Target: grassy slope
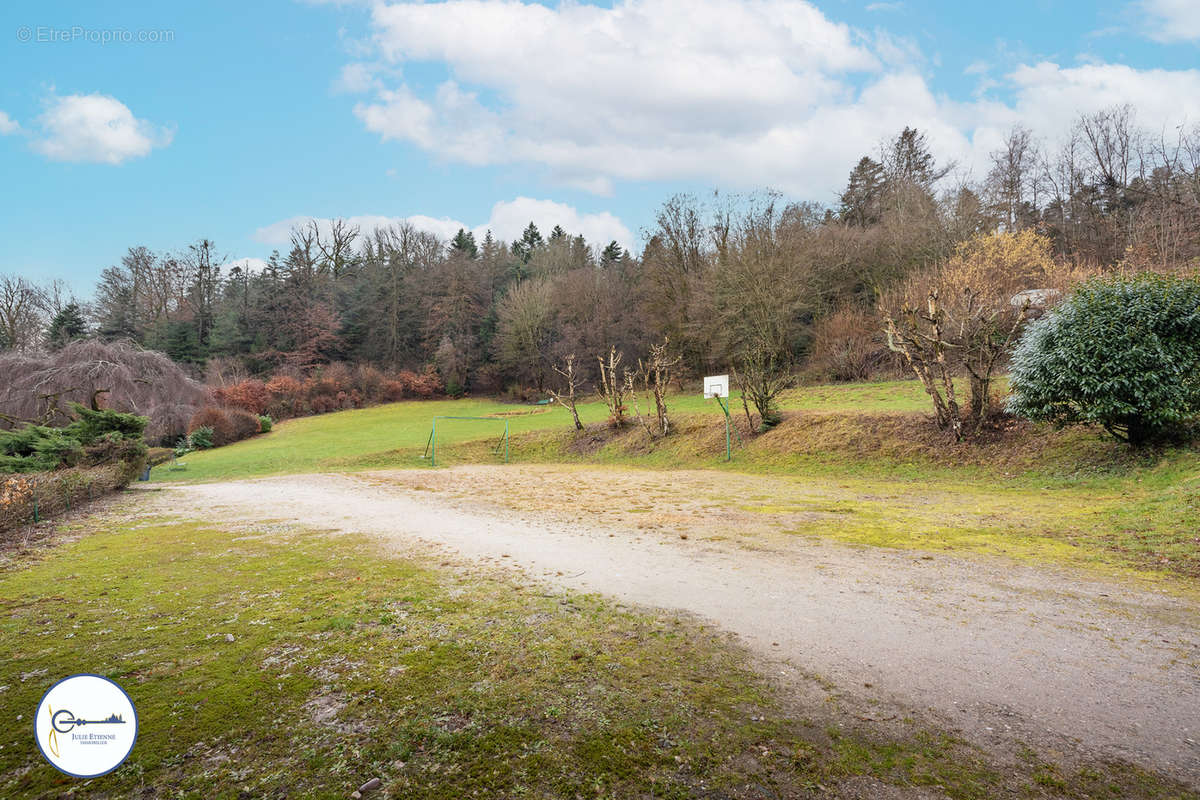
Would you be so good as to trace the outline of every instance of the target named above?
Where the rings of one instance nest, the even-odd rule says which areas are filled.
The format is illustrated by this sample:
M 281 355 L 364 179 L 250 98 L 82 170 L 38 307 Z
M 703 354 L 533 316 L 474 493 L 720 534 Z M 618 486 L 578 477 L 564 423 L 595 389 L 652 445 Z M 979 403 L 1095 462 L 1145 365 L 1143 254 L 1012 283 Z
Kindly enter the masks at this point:
M 467 400 L 411 401 L 282 422 L 268 435 L 187 457 L 187 472 L 154 471 L 154 480 L 217 480 L 290 472 L 294 473 L 389 466 L 429 466 L 423 458 L 433 416 L 473 416 L 502 415 L 508 418 L 511 437 L 534 431 L 557 430 L 571 423 L 566 411 L 556 406 L 508 405 L 486 400 Z M 926 407 L 920 386 L 911 380 L 884 383 L 820 387 L 790 393 L 783 406 L 802 411 L 835 412 L 918 412 Z M 448 464 L 463 455 L 455 452 L 455 444 L 482 439 L 498 439 L 503 431 L 502 422 L 440 422 L 439 442 L 440 458 Z M 714 401 L 706 401 L 696 395 L 679 395 L 671 398 L 671 413 L 704 415 L 719 418 L 721 412 Z M 599 423 L 608 416 L 602 402 L 580 403 L 580 415 L 584 423 Z
M 658 468 L 696 467 L 766 474 L 780 478 L 769 491 L 779 496 L 755 501 L 767 513 L 804 511 L 804 501 L 790 497 L 789 481 L 822 490 L 843 512 L 840 524 L 814 523 L 796 526 L 794 532 L 880 546 L 962 550 L 1116 569 L 1135 569 L 1146 575 L 1193 579 L 1200 574 L 1200 459 L 1194 451 L 1136 454 L 1092 431 L 1054 431 L 1027 425 L 972 445 L 949 446 L 920 421 L 927 402 L 916 381 L 808 387 L 789 394 L 784 404 L 790 413 L 783 426 L 763 436 L 750 437 L 735 397 L 732 411 L 741 431 L 733 464 L 724 464 L 724 431 L 716 404 L 688 394 L 670 399 L 678 435 L 652 443 L 640 429 L 613 438 L 601 424 L 607 411 L 594 401 L 580 407 L 590 431 L 576 435 L 564 410 L 554 407 L 508 406 L 477 400 L 410 402 L 289 421 L 266 436 L 187 458 L 187 472 L 154 471 L 155 480 L 214 480 L 287 472 L 339 471 L 386 467 L 429 467 L 422 458 L 433 415 L 509 414 L 513 461 L 576 462 Z M 498 423 L 444 422 L 439 433 L 439 464 L 499 461 L 489 450 L 503 427 Z
M 834 701 L 799 711 L 782 705 L 726 638 L 683 618 L 627 612 L 593 597 L 548 594 L 497 575 L 437 569 L 375 551 L 368 540 L 276 526 L 221 529 L 194 523 L 137 519 L 86 520 L 87 536 L 10 564 L 0 577 L 0 717 L 23 721 L 0 728 L 0 797 L 131 796 L 195 798 L 343 797 L 371 776 L 384 779 L 379 798 L 568 797 L 814 796 L 852 775 L 903 785 L 936 785 L 954 799 L 998 796 L 1132 798 L 1196 796 L 1131 768 L 1109 765 L 1070 769 L 1029 751 L 1001 765 L 959 741 L 906 720 L 884 732 L 865 730 Z M 30 739 L 30 717 L 49 681 L 76 671 L 102 671 L 127 688 L 139 711 L 139 738 L 131 758 L 113 774 L 85 783 L 66 778 L 44 763 Z

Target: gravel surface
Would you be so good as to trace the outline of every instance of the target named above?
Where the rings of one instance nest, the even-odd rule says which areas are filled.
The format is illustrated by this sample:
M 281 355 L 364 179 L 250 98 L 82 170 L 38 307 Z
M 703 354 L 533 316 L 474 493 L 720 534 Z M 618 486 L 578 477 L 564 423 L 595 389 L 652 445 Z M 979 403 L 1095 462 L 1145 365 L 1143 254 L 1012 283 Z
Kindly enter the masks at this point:
M 730 523 L 712 503 L 683 511 L 672 527 L 646 531 L 624 520 L 567 519 L 552 510 L 517 510 L 445 488 L 486 477 L 491 468 L 473 467 L 424 472 L 297 476 L 180 486 L 147 492 L 155 509 L 205 519 L 286 520 L 329 530 L 376 534 L 400 548 L 430 542 L 478 563 L 507 565 L 558 586 L 605 594 L 623 601 L 699 614 L 736 633 L 769 664 L 816 676 L 881 719 L 894 714 L 927 716 L 988 748 L 1012 754 L 1025 744 L 1085 759 L 1118 759 L 1140 764 L 1200 787 L 1200 609 L 1194 602 L 1127 582 L 988 558 L 840 546 L 802 537 L 764 537 L 760 548 L 751 534 L 728 530 Z M 726 484 L 726 474 L 591 470 L 605 485 L 632 479 L 641 487 L 684 481 Z M 551 470 L 530 467 L 530 476 L 542 483 L 555 479 Z M 560 479 L 567 483 L 588 472 L 575 470 Z

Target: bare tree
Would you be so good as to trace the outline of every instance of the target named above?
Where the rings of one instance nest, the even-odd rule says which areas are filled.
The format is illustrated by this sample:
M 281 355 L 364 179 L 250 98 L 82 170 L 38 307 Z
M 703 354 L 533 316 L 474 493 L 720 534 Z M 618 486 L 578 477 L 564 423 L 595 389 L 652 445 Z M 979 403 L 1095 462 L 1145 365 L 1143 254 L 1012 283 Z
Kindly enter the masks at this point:
M 11 349 L 24 352 L 37 348 L 40 344 L 43 330 L 46 323 L 46 297 L 43 289 L 25 278 L 14 275 L 0 275 L 0 349 Z
M 765 432 L 782 422 L 782 415 L 778 407 L 778 398 L 783 391 L 794 385 L 795 377 L 778 359 L 776 355 L 763 341 L 756 345 L 752 343 L 741 352 L 740 369 L 733 369 L 733 376 L 741 393 L 749 424 L 753 427 L 746 401 L 754 406 L 759 416 L 759 432 Z
M 354 245 L 360 234 L 360 227 L 351 224 L 344 219 L 338 218 L 330 223 L 328 234 L 323 236 L 316 220 L 310 220 L 309 225 L 314 242 L 320 254 L 319 269 L 331 275 L 335 281 L 347 274 L 360 262 Z
M 669 352 L 669 338 L 665 338 L 661 344 L 651 344 L 649 358 L 644 362 L 639 362 L 638 372 L 647 391 L 653 396 L 655 404 L 655 427 L 659 436 L 666 436 L 670 431 L 666 394 L 672 369 L 681 362 L 681 356 L 671 356 Z
M 577 391 L 582 383 L 580 376 L 575 367 L 575 355 L 572 353 L 565 356 L 563 366 L 553 365 L 553 370 L 565 380 L 565 389 L 562 393 L 553 389 L 547 389 L 553 399 L 560 405 L 570 411 L 576 430 L 583 430 L 584 426 L 581 422 L 576 405 Z
M 1003 221 L 1005 230 L 1012 232 L 1028 227 L 1035 219 L 1038 206 L 1038 192 L 1039 186 L 1037 168 L 1040 158 L 1030 130 L 1020 125 L 1013 127 L 1007 135 L 1002 148 L 990 154 L 992 165 L 986 180 L 987 194 L 992 206 Z
M 625 404 L 625 398 L 627 391 L 627 381 L 622 378 L 618 371 L 623 356 L 613 345 L 607 356 L 598 356 L 600 379 L 599 392 L 609 410 L 609 424 L 616 429 L 625 426 L 627 410 Z

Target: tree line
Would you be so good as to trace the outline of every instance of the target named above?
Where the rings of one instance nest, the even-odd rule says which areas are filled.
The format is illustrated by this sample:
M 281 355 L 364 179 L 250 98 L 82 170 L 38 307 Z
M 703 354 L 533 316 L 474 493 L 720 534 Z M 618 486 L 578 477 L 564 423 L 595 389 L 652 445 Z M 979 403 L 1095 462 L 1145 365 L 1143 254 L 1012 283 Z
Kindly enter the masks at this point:
M 1073 268 L 1179 269 L 1200 259 L 1200 129 L 1156 133 L 1139 127 L 1131 107 L 1119 107 L 1080 117 L 1065 139 L 1051 148 L 1018 126 L 991 155 L 989 172 L 975 179 L 936 157 L 922 132 L 908 127 L 855 164 L 835 203 L 790 202 L 773 193 L 671 196 L 659 209 L 636 254 L 615 243 L 592 243 L 557 226 L 545 235 L 533 222 L 511 243 L 461 230 L 448 242 L 404 222 L 365 232 L 343 220 L 299 225 L 260 271 L 231 266 L 213 242 L 203 238 L 171 254 L 136 246 L 101 274 L 93 296 L 84 302 L 68 297 L 61 283 L 40 286 L 22 276 L 0 276 L 0 348 L 29 352 L 57 348 L 74 339 L 128 340 L 219 381 L 231 375 L 309 374 L 332 362 L 366 363 L 387 370 L 435 371 L 448 393 L 560 392 L 568 357 L 581 385 L 599 383 L 599 357 L 617 350 L 635 357 L 669 341 L 677 378 L 740 368 L 749 379 L 811 369 L 827 378 L 856 378 L 904 362 L 895 345 L 904 331 L 895 312 L 890 350 L 880 305 L 931 266 L 976 257 L 962 254 L 963 244 L 993 233 L 1036 233 L 1053 262 Z

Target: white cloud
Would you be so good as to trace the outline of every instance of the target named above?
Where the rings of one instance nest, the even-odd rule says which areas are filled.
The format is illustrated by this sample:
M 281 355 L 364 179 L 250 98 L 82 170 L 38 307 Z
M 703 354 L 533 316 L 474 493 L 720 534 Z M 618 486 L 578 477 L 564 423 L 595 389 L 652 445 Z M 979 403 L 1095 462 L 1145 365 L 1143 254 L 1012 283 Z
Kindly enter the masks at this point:
M 497 239 L 506 242 L 518 238 L 531 220 L 546 235 L 557 224 L 571 234 L 581 234 L 592 244 L 604 245 L 613 240 L 626 247 L 634 246 L 634 236 L 621 220 L 609 212 L 583 213 L 569 205 L 549 200 L 518 197 L 510 201 L 497 202 L 492 208 L 489 219 L 482 223 L 474 225 L 446 217 L 436 218 L 423 215 L 396 217 L 377 215 L 363 215 L 346 218 L 348 223 L 359 227 L 364 234 L 391 225 L 407 222 L 419 229 L 433 233 L 443 240 L 449 240 L 460 229 L 471 230 L 480 241 L 489 229 Z M 282 247 L 287 245 L 291 230 L 308 222 L 312 217 L 294 216 L 257 229 L 253 238 L 265 244 Z M 332 220 L 327 218 L 315 218 L 320 228 L 328 233 Z
M 0 135 L 8 135 L 17 132 L 20 128 L 19 124 L 3 111 L 0 111 Z
M 130 109 L 115 98 L 96 93 L 87 95 L 50 96 L 46 109 L 39 119 L 43 135 L 32 144 L 36 150 L 51 160 L 118 164 L 126 160 L 145 156 L 156 147 L 164 147 L 171 141 L 173 134 L 169 129 L 158 127 L 147 121 L 135 118 Z
M 1140 5 L 1140 10 L 1149 17 L 1147 21 L 1147 31 L 1151 38 L 1165 42 L 1200 41 L 1200 4 L 1193 0 L 1144 0 Z
M 334 90 L 342 92 L 356 94 L 364 93 L 373 89 L 382 89 L 382 83 L 376 75 L 374 70 L 370 65 L 360 62 L 354 62 L 344 66 L 334 84 Z
M 1199 118 L 1200 74 L 1193 70 L 1137 70 L 1120 64 L 1026 64 L 1005 75 L 992 75 L 981 61 L 966 69 L 980 78 L 973 97 L 956 100 L 934 93 L 925 77 L 926 61 L 915 43 L 879 30 L 869 35 L 832 21 L 805 0 L 624 0 L 611 8 L 567 2 L 553 7 L 511 0 L 449 0 L 443 3 L 399 2 L 372 6 L 372 36 L 380 63 L 396 71 L 415 61 L 442 64 L 450 76 L 431 91 L 390 78 L 356 105 L 355 114 L 382 139 L 408 142 L 443 160 L 474 165 L 534 165 L 559 184 L 607 196 L 617 181 L 698 180 L 735 188 L 769 186 L 808 198 L 831 199 L 855 161 L 909 124 L 925 131 L 939 156 L 978 172 L 1009 126 L 1020 121 L 1048 139 L 1056 139 L 1079 114 L 1126 101 L 1137 106 L 1142 123 L 1156 129 Z

